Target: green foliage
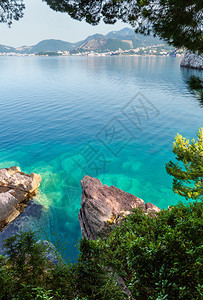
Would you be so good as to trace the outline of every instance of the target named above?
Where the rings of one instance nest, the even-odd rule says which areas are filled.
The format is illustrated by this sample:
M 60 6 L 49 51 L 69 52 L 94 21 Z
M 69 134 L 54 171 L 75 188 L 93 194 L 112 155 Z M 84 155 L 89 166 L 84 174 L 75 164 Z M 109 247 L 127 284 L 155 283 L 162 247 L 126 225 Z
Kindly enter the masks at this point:
M 80 254 L 77 266 L 75 268 L 75 273 L 76 277 L 75 279 L 76 287 L 81 297 L 86 297 L 84 296 L 89 295 L 88 299 L 95 299 L 99 300 L 105 299 L 120 300 L 124 299 L 123 294 L 120 289 L 116 281 L 116 276 L 114 272 L 110 271 L 108 267 L 107 268 L 101 259 L 102 254 L 95 241 L 90 241 L 83 239 L 80 243 L 79 250 L 81 251 Z
M 202 107 L 203 105 L 203 88 L 197 91 L 197 96 L 200 101 Z
M 203 49 L 202 20 L 202 0 L 189 0 L 185 1 L 179 0 L 176 1 L 172 0 L 148 0 L 144 1 L 142 0 L 136 1 L 132 0 L 116 1 L 99 1 L 57 0 L 44 0 L 54 11 L 66 12 L 73 18 L 80 21 L 84 20 L 88 23 L 95 25 L 99 23 L 101 19 L 108 24 L 113 24 L 118 20 L 131 24 L 133 27 L 137 28 L 137 32 L 147 35 L 151 32 L 177 47 L 185 47 L 193 51 L 197 50 L 202 53 Z
M 25 7 L 25 6 L 22 1 L 23 0 L 3 0 L 5 1 L 0 1 L 0 23 L 6 23 L 10 26 L 12 24 L 13 20 L 18 20 L 23 17 L 23 11 Z
M 185 300 L 200 299 L 202 295 L 202 282 L 201 278 L 203 250 L 202 245 L 202 229 L 203 225 L 202 218 L 202 203 L 195 203 L 185 206 L 182 204 L 161 212 L 154 217 L 147 215 L 142 210 L 136 210 L 122 222 L 120 226 L 116 226 L 113 231 L 105 238 L 101 238 L 96 241 L 86 242 L 86 248 L 92 250 L 91 255 L 98 263 L 109 268 L 123 278 L 127 286 L 131 291 L 133 296 L 137 299 L 183 299 Z
M 14 299 L 29 299 L 54 299 L 57 294 L 58 299 L 72 299 L 69 292 L 67 292 L 67 286 L 69 287 L 68 290 L 72 291 L 67 282 L 68 276 L 63 280 L 63 276 L 64 272 L 63 268 L 60 264 L 56 266 L 46 258 L 46 252 L 47 248 L 44 244 L 37 242 L 37 238 L 35 234 L 31 232 L 21 233 L 7 239 L 4 245 L 7 256 L 8 254 L 8 259 L 0 257 L 0 299 L 9 300 Z M 64 289 L 67 293 L 66 298 L 63 298 L 58 291 L 62 285 L 61 281 L 63 281 Z M 68 275 L 69 269 L 66 266 Z M 58 268 L 60 268 L 60 272 L 59 274 Z M 58 287 L 56 286 L 58 281 Z
M 200 103 L 200 106 L 203 106 L 203 81 L 200 77 L 196 76 L 192 75 L 194 76 L 191 76 L 187 82 L 189 88 L 192 93 L 196 96 Z
M 203 89 L 203 83 L 201 79 L 197 76 L 192 75 L 189 79 L 187 83 L 188 83 L 189 87 L 193 90 Z
M 123 299 L 122 293 L 115 280 L 114 275 L 110 273 L 95 261 L 90 259 L 92 250 L 91 247 L 85 247 L 85 241 L 82 242 L 80 247 L 82 252 L 77 265 L 68 265 L 61 261 L 56 265 L 47 260 L 46 255 L 47 248 L 42 244 L 38 242 L 35 233 L 29 232 L 15 235 L 7 240 L 4 245 L 8 259 L 0 256 L 0 299 L 5 300 L 23 300 L 42 299 L 46 300 L 59 299 L 73 300 L 71 299 L 85 300 L 104 299 L 102 300 L 114 299 L 116 300 Z
M 140 299 L 172 300 L 180 299 L 189 300 L 200 299 L 203 295 L 202 269 L 203 253 L 202 241 L 203 217 L 203 203 L 194 202 L 186 206 L 181 204 L 152 215 L 146 215 L 142 209 L 137 209 L 114 227 L 109 226 L 104 236 L 93 241 L 81 240 L 79 246 L 80 254 L 77 265 L 67 265 L 62 261 L 57 265 L 53 264 L 46 259 L 44 246 L 36 241 L 36 236 L 30 232 L 21 234 L 8 239 L 5 244 L 6 250 L 9 258 L 0 257 L 0 300 L 23 300 L 40 299 L 49 300 L 53 299 L 82 300 L 122 300 L 127 298 L 123 293 L 119 285 L 122 279 L 127 288 L 131 291 L 133 298 Z M 31 273 L 35 274 L 35 277 Z
M 203 128 L 201 128 L 197 136 L 197 140 L 192 140 L 191 142 L 185 138 L 184 138 L 179 133 L 176 137 L 173 147 L 173 151 L 176 155 L 176 159 L 184 164 L 182 169 L 178 164 L 171 161 L 166 165 L 166 170 L 170 175 L 174 177 L 173 182 L 173 191 L 178 194 L 187 198 L 196 199 L 198 198 L 203 199 Z
M 12 266 L 12 270 L 17 273 L 21 275 L 20 280 L 29 282 L 29 283 L 34 285 L 40 281 L 44 278 L 43 270 L 49 267 L 45 254 L 47 248 L 41 244 L 37 242 L 36 236 L 31 232 L 21 233 L 7 239 L 4 245 L 6 249 L 6 253 L 9 257 L 8 262 Z
M 35 287 L 28 285 L 22 284 L 21 288 L 15 297 L 12 297 L 12 300 L 21 300 L 19 299 L 31 300 L 35 299 L 37 300 L 41 299 L 42 300 L 51 300 L 55 298 L 51 296 L 51 292 L 53 291 L 47 291 L 40 287 Z

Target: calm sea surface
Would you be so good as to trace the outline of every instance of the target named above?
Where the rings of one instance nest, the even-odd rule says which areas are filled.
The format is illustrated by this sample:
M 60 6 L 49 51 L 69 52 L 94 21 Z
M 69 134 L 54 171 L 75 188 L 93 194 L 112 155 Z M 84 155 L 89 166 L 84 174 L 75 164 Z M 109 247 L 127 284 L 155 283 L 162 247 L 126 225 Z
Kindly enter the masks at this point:
M 162 208 L 166 208 L 170 205 L 178 202 L 182 199 L 171 191 L 172 180 L 165 170 L 165 163 L 174 158 L 172 151 L 172 143 L 177 132 L 188 138 L 196 137 L 196 133 L 203 124 L 203 103 L 193 94 L 189 90 L 186 82 L 189 76 L 193 74 L 201 76 L 203 72 L 195 70 L 180 69 L 180 58 L 144 57 L 100 57 L 96 58 L 80 57 L 55 58 L 27 57 L 0 57 L 0 168 L 16 165 L 21 167 L 24 172 L 33 172 L 40 173 L 42 177 L 42 183 L 37 198 L 46 208 L 49 213 L 49 217 L 41 230 L 51 242 L 65 246 L 65 256 L 71 260 L 77 258 L 77 250 L 75 244 L 81 236 L 78 219 L 81 197 L 80 180 L 87 174 L 100 179 L 104 184 L 113 185 L 137 196 Z

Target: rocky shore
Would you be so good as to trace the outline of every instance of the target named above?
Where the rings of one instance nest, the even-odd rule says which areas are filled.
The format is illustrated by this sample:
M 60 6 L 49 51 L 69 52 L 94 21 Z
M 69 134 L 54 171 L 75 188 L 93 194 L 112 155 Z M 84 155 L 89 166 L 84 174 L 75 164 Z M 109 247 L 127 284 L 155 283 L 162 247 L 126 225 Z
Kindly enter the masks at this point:
M 8 168 L 0 169 L 0 232 L 0 254 L 5 254 L 2 245 L 4 240 L 22 231 L 36 230 L 39 222 L 40 225 L 49 223 L 49 215 L 44 207 L 39 203 L 32 200 L 28 202 L 28 200 L 32 199 L 41 182 L 41 176 L 37 174 L 26 174 L 22 172 L 19 167 Z M 82 197 L 81 208 L 79 214 L 79 219 L 83 238 L 84 237 L 91 240 L 96 239 L 99 233 L 104 231 L 108 223 L 114 224 L 121 220 L 123 216 L 125 216 L 131 213 L 132 209 L 139 208 L 143 209 L 145 213 L 153 212 L 157 212 L 161 211 L 158 207 L 150 203 L 146 203 L 141 199 L 131 194 L 125 192 L 113 186 L 103 185 L 100 180 L 86 175 L 81 182 L 82 190 Z
M 182 61 L 181 62 L 181 67 L 191 68 L 198 69 L 202 70 L 203 68 L 203 55 L 199 55 L 195 53 L 193 53 L 189 51 L 188 50 L 185 54 L 185 55 Z
M 0 231 L 18 217 L 23 210 L 26 205 L 27 201 L 32 198 L 39 186 L 41 181 L 41 176 L 37 174 L 32 173 L 31 175 L 23 173 L 19 167 L 12 167 L 8 168 L 0 169 Z
M 143 200 L 131 194 L 125 192 L 113 186 L 103 185 L 99 179 L 93 178 L 89 176 L 85 176 L 81 182 L 82 190 L 82 199 L 81 208 L 79 214 L 79 219 L 82 232 L 82 236 L 88 239 L 97 239 L 98 233 L 104 230 L 108 222 L 113 223 L 120 215 L 124 216 L 131 213 L 132 209 L 140 207 L 147 213 L 150 211 L 155 212 L 159 212 L 160 210 L 158 207 L 150 203 L 145 204 Z
M 79 218 L 82 234 L 82 236 L 88 239 L 96 239 L 99 232 L 103 231 L 108 223 L 113 223 L 132 212 L 131 210 L 139 207 L 143 209 L 145 213 L 152 212 L 157 212 L 161 211 L 158 207 L 150 203 L 146 203 L 141 199 L 131 194 L 125 192 L 113 186 L 103 185 L 100 180 L 86 175 L 81 182 L 82 190 L 82 197 L 81 208 L 79 214 Z M 19 167 L 8 168 L 0 169 L 0 230 L 1 232 L 4 228 L 3 235 L 10 236 L 12 231 L 14 235 L 17 227 L 22 226 L 23 222 L 26 223 L 27 216 L 35 216 L 35 218 L 40 218 L 43 208 L 40 204 L 33 201 L 27 202 L 33 197 L 41 182 L 41 175 L 33 173 L 29 175 L 22 172 Z M 13 222 L 10 226 L 6 226 Z M 5 233 L 9 231 L 9 235 Z

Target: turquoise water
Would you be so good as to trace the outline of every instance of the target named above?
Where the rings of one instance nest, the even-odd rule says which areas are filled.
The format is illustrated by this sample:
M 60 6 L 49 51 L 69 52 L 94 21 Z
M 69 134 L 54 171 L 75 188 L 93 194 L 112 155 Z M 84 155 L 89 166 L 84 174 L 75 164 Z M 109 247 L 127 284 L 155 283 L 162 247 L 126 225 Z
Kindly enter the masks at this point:
M 79 223 L 77 218 L 81 199 L 80 180 L 87 174 L 98 178 L 107 185 L 113 185 L 137 196 L 162 208 L 178 202 L 180 198 L 171 191 L 172 180 L 165 170 L 165 163 L 174 157 L 172 153 L 172 142 L 177 132 L 189 138 L 194 138 L 198 130 L 203 124 L 203 109 L 198 99 L 189 90 L 186 82 L 189 76 L 193 74 L 201 76 L 201 71 L 183 69 L 179 68 L 180 58 L 146 57 L 100 57 L 96 58 L 80 57 L 55 58 L 25 57 L 0 57 L 0 89 L 1 93 L 0 102 L 1 115 L 0 122 L 0 167 L 20 166 L 23 171 L 40 173 L 42 177 L 42 183 L 37 198 L 49 211 L 50 217 L 43 229 L 47 236 L 52 242 L 56 242 L 55 233 L 60 246 L 65 242 L 65 256 L 73 261 L 78 256 L 75 244 L 81 236 Z

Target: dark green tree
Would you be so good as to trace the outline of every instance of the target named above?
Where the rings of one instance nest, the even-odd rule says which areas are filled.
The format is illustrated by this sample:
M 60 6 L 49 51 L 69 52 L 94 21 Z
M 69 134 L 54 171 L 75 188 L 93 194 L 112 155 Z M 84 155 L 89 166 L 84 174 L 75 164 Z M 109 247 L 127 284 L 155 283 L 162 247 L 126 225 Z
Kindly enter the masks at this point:
M 19 281 L 24 282 L 27 280 L 30 284 L 35 284 L 42 280 L 44 273 L 44 269 L 48 269 L 49 263 L 46 258 L 46 247 L 38 242 L 37 244 L 37 239 L 35 235 L 31 232 L 27 232 L 25 233 L 21 233 L 16 235 L 9 238 L 5 241 L 4 246 L 6 250 L 6 253 L 9 257 L 8 261 L 12 266 L 12 270 L 19 273 L 20 277 Z
M 173 182 L 173 191 L 178 194 L 187 198 L 196 199 L 203 199 L 203 128 L 200 128 L 199 132 L 197 136 L 197 140 L 192 140 L 191 142 L 185 138 L 183 138 L 181 134 L 177 134 L 173 147 L 173 151 L 176 155 L 176 159 L 182 163 L 183 167 L 179 166 L 178 164 L 171 161 L 166 165 L 166 170 L 170 175 L 174 177 Z
M 202 52 L 203 50 L 202 20 L 203 16 L 202 0 L 137 0 L 94 0 L 90 1 L 72 0 L 44 0 L 54 11 L 66 12 L 73 18 L 80 21 L 83 20 L 93 25 L 97 25 L 102 20 L 108 24 L 113 24 L 118 20 L 131 24 L 132 27 L 136 28 L 136 31 L 143 34 L 148 34 L 153 33 L 176 47 L 185 47 L 191 50 Z
M 0 22 L 2 23 L 6 23 L 10 26 L 11 25 L 13 20 L 18 20 L 23 17 L 23 11 L 25 7 L 23 0 L 3 0 L 1 1 L 0 2 Z

